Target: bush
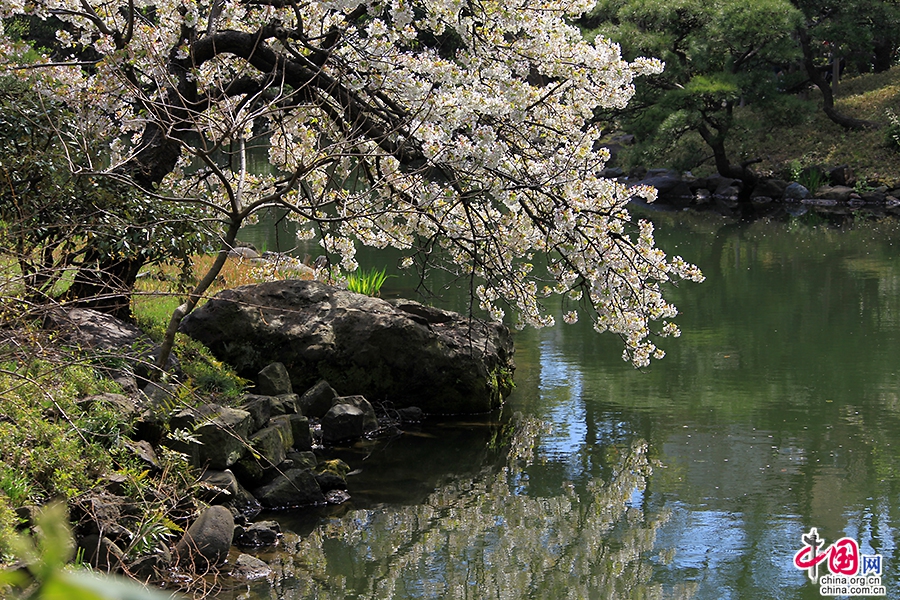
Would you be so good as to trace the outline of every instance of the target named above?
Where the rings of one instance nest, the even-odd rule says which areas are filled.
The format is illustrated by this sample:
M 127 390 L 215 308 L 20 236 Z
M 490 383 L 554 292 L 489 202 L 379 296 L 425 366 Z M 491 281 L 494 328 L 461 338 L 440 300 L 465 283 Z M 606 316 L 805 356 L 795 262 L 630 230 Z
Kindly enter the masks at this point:
M 41 304 L 67 297 L 121 316 L 129 316 L 128 297 L 142 265 L 185 259 L 201 249 L 205 241 L 198 228 L 199 219 L 182 207 L 159 201 L 114 178 L 91 175 L 97 161 L 108 155 L 109 138 L 85 125 L 65 105 L 34 92 L 26 79 L 0 76 L 0 252 L 18 268 L 21 294 L 31 304 Z

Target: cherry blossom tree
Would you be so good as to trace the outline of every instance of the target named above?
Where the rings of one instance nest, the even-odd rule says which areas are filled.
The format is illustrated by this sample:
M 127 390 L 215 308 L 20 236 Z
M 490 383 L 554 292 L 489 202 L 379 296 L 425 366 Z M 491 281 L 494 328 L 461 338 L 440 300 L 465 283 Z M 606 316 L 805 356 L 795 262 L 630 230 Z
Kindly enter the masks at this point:
M 569 22 L 591 8 L 593 0 L 127 0 L 0 0 L 3 18 L 53 19 L 60 24 L 52 49 L 39 58 L 23 38 L 6 34 L 1 57 L 7 69 L 30 74 L 44 93 L 62 98 L 79 114 L 87 135 L 111 134 L 110 161 L 86 167 L 136 184 L 162 201 L 198 204 L 220 225 L 221 248 L 216 262 L 172 318 L 167 336 L 170 345 L 181 319 L 195 306 L 223 264 L 241 226 L 264 208 L 281 207 L 300 223 L 301 236 L 315 237 L 346 271 L 355 270 L 357 245 L 400 248 L 404 267 L 446 269 L 468 278 L 473 300 L 494 319 L 503 319 L 507 308 L 516 326 L 546 327 L 554 322 L 544 298 L 563 295 L 568 323 L 588 316 L 598 332 L 611 331 L 624 340 L 624 358 L 641 367 L 664 354 L 655 341 L 658 336 L 677 335 L 676 308 L 663 298 L 661 285 L 678 279 L 703 280 L 698 268 L 655 247 L 652 224 L 633 220 L 625 206 L 635 193 L 653 199 L 654 189 L 630 189 L 598 175 L 609 155 L 596 145 L 602 131 L 591 119 L 595 107 L 623 107 L 632 95 L 635 77 L 660 72 L 663 66 L 657 59 L 622 60 L 618 47 L 602 37 L 589 44 Z M 265 143 L 274 174 L 258 174 L 247 168 L 247 147 Z

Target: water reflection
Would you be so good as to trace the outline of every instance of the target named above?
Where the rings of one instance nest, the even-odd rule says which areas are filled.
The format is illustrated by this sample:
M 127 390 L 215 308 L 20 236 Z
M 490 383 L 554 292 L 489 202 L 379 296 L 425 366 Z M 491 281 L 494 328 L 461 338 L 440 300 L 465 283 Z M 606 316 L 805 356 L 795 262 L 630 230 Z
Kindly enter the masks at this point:
M 593 479 L 579 491 L 571 484 L 560 486 L 552 495 L 536 494 L 528 482 L 527 471 L 533 465 L 543 428 L 537 420 L 521 417 L 511 423 L 504 464 L 498 468 L 487 468 L 474 477 L 456 479 L 438 487 L 420 503 L 403 506 L 380 505 L 351 511 L 340 517 L 327 519 L 306 536 L 289 536 L 282 552 L 269 558 L 282 575 L 274 589 L 256 590 L 258 597 L 301 598 L 629 598 L 688 598 L 691 586 L 651 583 L 652 570 L 643 556 L 653 550 L 658 529 L 665 523 L 666 512 L 649 516 L 629 503 L 635 490 L 643 490 L 652 468 L 644 441 L 607 449 L 612 476 Z
M 791 562 L 802 535 L 814 526 L 829 543 L 845 535 L 856 538 L 865 554 L 883 554 L 888 597 L 900 597 L 900 557 L 896 547 L 900 484 L 900 369 L 900 268 L 897 224 L 863 225 L 851 231 L 789 227 L 771 222 L 739 227 L 714 218 L 679 215 L 657 225 L 659 245 L 704 268 L 708 282 L 674 290 L 684 336 L 665 342 L 668 358 L 640 372 L 621 362 L 618 341 L 594 334 L 586 322 L 518 335 L 516 389 L 502 414 L 483 421 L 429 426 L 396 439 L 344 450 L 340 456 L 364 472 L 351 482 L 353 505 L 345 514 L 305 519 L 282 515 L 284 526 L 295 533 L 282 552 L 266 556 L 285 574 L 275 587 L 253 590 L 262 598 L 815 598 L 819 592 Z M 404 279 L 389 280 L 385 294 L 407 294 Z

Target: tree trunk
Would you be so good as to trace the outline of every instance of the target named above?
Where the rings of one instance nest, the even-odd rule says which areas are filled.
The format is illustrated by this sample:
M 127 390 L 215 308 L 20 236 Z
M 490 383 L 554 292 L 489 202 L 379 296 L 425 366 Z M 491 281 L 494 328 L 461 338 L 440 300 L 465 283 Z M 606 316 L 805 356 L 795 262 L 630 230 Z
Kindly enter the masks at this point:
M 751 195 L 758 182 L 758 177 L 748 166 L 759 161 L 758 159 L 741 164 L 730 163 L 725 146 L 725 136 L 721 133 L 714 133 L 705 123 L 697 129 L 702 138 L 712 150 L 717 172 L 723 177 L 741 181 L 741 189 L 738 198 L 742 218 L 748 219 L 753 217 L 753 207 L 751 201 Z
M 831 84 L 832 93 L 834 98 L 838 97 L 839 93 L 839 86 L 841 71 L 840 64 L 841 66 L 841 60 L 840 56 L 833 52 L 832 55 L 832 79 Z
M 831 87 L 822 75 L 822 71 L 816 68 L 808 30 L 803 27 L 797 29 L 803 55 L 804 66 L 810 81 L 821 91 L 823 98 L 823 111 L 829 119 L 846 129 L 862 129 L 875 126 L 871 122 L 847 116 L 836 110 L 834 104 L 834 95 Z
M 892 67 L 896 49 L 890 42 L 877 42 L 874 47 L 874 59 L 872 65 L 875 73 L 879 73 L 887 71 Z
M 65 294 L 66 300 L 78 306 L 96 309 L 127 321 L 132 320 L 130 305 L 130 297 L 139 272 L 145 261 L 139 258 L 116 260 L 107 257 L 101 261 L 95 250 L 89 249 L 85 258 L 77 272 L 71 286 Z
M 236 238 L 242 224 L 242 218 L 233 215 L 221 244 L 216 260 L 204 276 L 190 293 L 186 301 L 177 307 L 173 312 L 168 325 L 156 359 L 156 371 L 154 378 L 163 372 L 168 362 L 175 340 L 177 332 L 182 321 L 196 306 L 220 272 L 228 257 L 229 252 L 234 246 Z

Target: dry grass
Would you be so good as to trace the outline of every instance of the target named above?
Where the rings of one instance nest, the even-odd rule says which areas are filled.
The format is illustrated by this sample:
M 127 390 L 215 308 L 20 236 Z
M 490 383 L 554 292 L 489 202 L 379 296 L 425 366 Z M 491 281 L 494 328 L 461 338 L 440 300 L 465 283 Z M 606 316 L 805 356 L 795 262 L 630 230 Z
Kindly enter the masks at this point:
M 152 335 L 161 333 L 175 308 L 184 300 L 184 291 L 178 289 L 179 267 L 172 265 L 157 265 L 146 270 L 138 280 L 132 300 L 132 310 L 141 326 Z M 270 262 L 259 263 L 246 259 L 230 257 L 206 293 L 208 298 L 225 289 L 279 279 L 312 279 L 311 272 L 295 268 L 291 265 L 280 266 Z M 193 258 L 194 282 L 205 274 L 212 265 L 215 259 L 214 255 L 200 255 Z

